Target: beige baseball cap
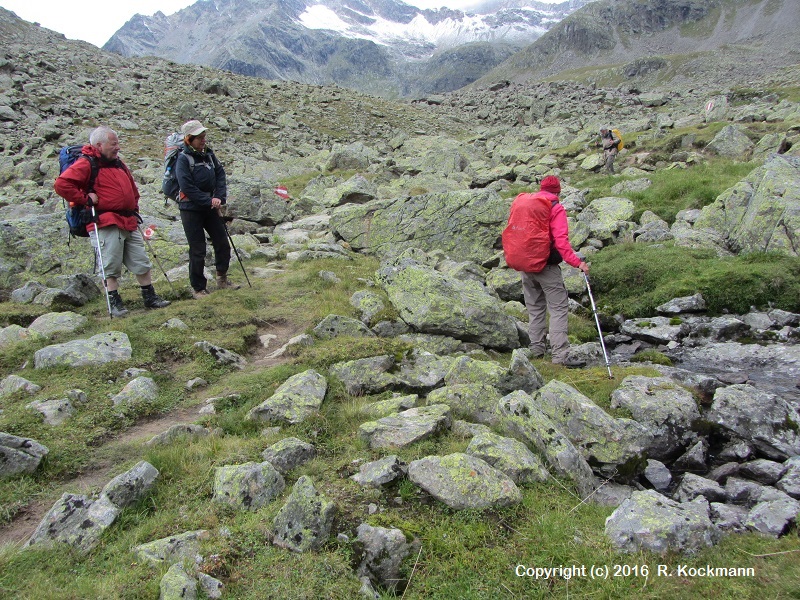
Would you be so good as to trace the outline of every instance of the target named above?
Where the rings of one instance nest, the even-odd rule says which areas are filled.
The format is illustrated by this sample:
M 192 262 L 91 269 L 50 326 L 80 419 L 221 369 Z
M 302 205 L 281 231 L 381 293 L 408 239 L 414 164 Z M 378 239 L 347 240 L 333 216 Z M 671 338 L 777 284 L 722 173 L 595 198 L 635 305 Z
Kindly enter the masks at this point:
M 202 124 L 199 120 L 191 120 L 181 125 L 181 133 L 185 136 L 197 136 L 207 130 Z

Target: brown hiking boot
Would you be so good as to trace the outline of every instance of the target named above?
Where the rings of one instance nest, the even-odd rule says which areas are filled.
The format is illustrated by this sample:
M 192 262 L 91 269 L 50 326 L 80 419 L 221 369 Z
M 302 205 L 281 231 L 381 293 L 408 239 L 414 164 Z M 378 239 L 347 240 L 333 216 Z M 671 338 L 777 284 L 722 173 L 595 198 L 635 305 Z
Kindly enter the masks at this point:
M 211 294 L 206 290 L 208 289 L 203 289 L 201 290 L 193 290 L 192 293 L 192 297 L 195 299 L 201 299 Z
M 218 289 L 226 289 L 237 290 L 241 288 L 241 286 L 233 283 L 228 280 L 227 273 L 217 271 L 217 276 L 216 280 Z

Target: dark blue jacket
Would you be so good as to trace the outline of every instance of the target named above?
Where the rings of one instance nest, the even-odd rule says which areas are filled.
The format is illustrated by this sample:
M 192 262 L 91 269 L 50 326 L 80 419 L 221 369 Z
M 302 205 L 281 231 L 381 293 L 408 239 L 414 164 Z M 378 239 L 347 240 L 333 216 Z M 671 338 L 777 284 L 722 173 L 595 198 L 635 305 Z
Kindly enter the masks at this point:
M 211 200 L 215 197 L 219 198 L 225 205 L 227 198 L 227 183 L 224 168 L 216 158 L 212 150 L 208 149 L 201 153 L 185 144 L 182 151 L 177 157 L 175 171 L 181 193 L 178 204 L 180 210 L 202 211 L 211 209 Z

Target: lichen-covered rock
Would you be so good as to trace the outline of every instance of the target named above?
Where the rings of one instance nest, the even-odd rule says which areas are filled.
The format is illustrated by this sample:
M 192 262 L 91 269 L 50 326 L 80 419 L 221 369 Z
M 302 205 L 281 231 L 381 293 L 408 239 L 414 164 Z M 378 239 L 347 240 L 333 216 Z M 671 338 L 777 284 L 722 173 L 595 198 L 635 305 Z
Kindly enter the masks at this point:
M 168 445 L 177 441 L 183 438 L 202 438 L 212 434 L 212 430 L 206 428 L 200 425 L 194 424 L 177 424 L 171 426 L 165 431 L 153 437 L 144 444 L 147 446 L 155 446 Z
M 276 390 L 272 396 L 249 411 L 248 416 L 251 420 L 294 424 L 302 422 L 310 416 L 318 411 L 324 399 L 327 389 L 327 380 L 315 370 L 310 369 L 301 373 L 291 376 Z
M 497 409 L 498 403 L 502 396 L 495 386 L 483 382 L 458 383 L 433 390 L 427 395 L 426 400 L 428 404 L 441 404 L 449 406 L 454 414 L 482 424 L 496 424 L 500 418 L 500 414 Z
M 157 566 L 162 565 L 169 565 L 182 562 L 196 563 L 199 556 L 201 542 L 210 538 L 210 533 L 206 530 L 194 530 L 163 538 L 134 547 L 133 551 L 140 560 Z
M 414 351 L 411 356 L 403 361 L 397 374 L 397 380 L 404 388 L 422 392 L 441 386 L 454 365 L 458 359 L 448 356 L 440 356 L 424 351 Z
M 744 159 L 753 148 L 754 144 L 744 132 L 734 125 L 727 125 L 720 131 L 708 145 L 707 148 L 716 154 L 723 157 L 733 159 L 740 160 Z
M 87 553 L 97 546 L 104 531 L 113 524 L 121 511 L 105 494 L 96 500 L 91 500 L 86 496 L 65 493 L 50 509 L 27 542 L 25 546 L 40 545 L 49 547 L 56 543 L 64 543 L 83 553 Z
M 359 472 L 349 478 L 363 486 L 379 487 L 394 480 L 405 472 L 405 465 L 400 461 L 396 455 L 391 455 L 381 459 L 363 464 L 359 468 Z
M 632 201 L 626 198 L 618 197 L 605 197 L 593 200 L 578 216 L 577 220 L 585 224 L 590 229 L 590 237 L 605 241 L 609 241 L 617 238 L 621 231 L 625 229 L 632 218 L 634 213 L 634 205 Z
M 411 409 L 373 421 L 363 423 L 359 428 L 358 434 L 360 439 L 364 440 L 372 449 L 391 448 L 404 448 L 416 442 L 432 436 L 449 428 L 451 423 L 450 406 L 437 404 L 428 406 Z
M 277 514 L 273 522 L 273 544 L 297 552 L 302 552 L 319 549 L 328 539 L 336 512 L 336 507 L 334 503 L 323 496 L 316 490 L 311 479 L 306 476 L 301 476 L 295 484 L 287 501 Z
M 132 355 L 132 348 L 128 337 L 124 332 L 112 331 L 93 336 L 84 340 L 75 340 L 61 344 L 51 345 L 36 351 L 34 355 L 34 368 L 38 369 L 56 366 L 89 366 L 129 360 Z
M 359 574 L 369 577 L 372 581 L 383 589 L 391 591 L 399 587 L 404 588 L 404 580 L 401 576 L 401 567 L 403 562 L 412 552 L 413 544 L 407 542 L 405 534 L 400 529 L 389 529 L 381 527 L 374 527 L 362 522 L 357 529 L 357 538 L 356 542 L 361 559 L 357 570 Z
M 21 437 L 6 433 L 0 431 L 0 478 L 10 477 L 22 473 L 33 473 L 38 467 L 42 460 L 49 452 L 48 448 L 32 439 Z
M 696 401 L 689 391 L 666 378 L 654 378 L 642 376 L 627 376 L 611 395 L 611 408 L 623 407 L 628 410 L 636 421 L 645 427 L 652 436 L 652 441 L 646 448 L 649 457 L 659 459 L 671 458 L 694 439 L 695 434 L 691 430 L 693 422 L 701 417 Z
M 707 419 L 751 443 L 768 457 L 777 460 L 785 460 L 790 457 L 800 455 L 800 411 L 785 400 L 775 394 L 744 384 L 738 384 L 719 389 L 715 392 L 713 404 L 706 414 Z
M 82 328 L 88 323 L 88 319 L 84 316 L 70 311 L 62 312 L 47 313 L 36 318 L 28 327 L 28 329 L 44 337 L 51 337 L 58 333 L 69 333 L 77 331 Z
M 207 341 L 203 341 L 194 343 L 194 346 L 200 349 L 208 354 L 220 364 L 233 366 L 239 369 L 243 369 L 246 365 L 246 359 L 240 355 L 230 350 L 218 346 Z
M 521 502 L 521 492 L 510 478 L 481 459 L 463 453 L 456 453 L 445 456 L 430 456 L 410 463 L 408 471 L 409 479 L 428 493 L 448 506 L 455 509 L 481 509 L 507 506 Z
M 284 474 L 298 466 L 313 459 L 316 455 L 316 450 L 313 445 L 294 437 L 288 437 L 279 441 L 267 448 L 262 453 L 262 459 L 272 464 L 280 473 Z
M 521 442 L 512 438 L 508 438 L 489 432 L 485 432 L 474 435 L 467 448 L 465 453 L 478 458 L 509 476 L 517 484 L 530 483 L 544 481 L 548 478 L 549 474 L 536 456 Z
M 270 462 L 257 463 L 249 462 L 244 464 L 223 466 L 215 468 L 213 500 L 241 510 L 257 510 L 269 502 L 284 490 L 285 484 L 283 477 Z
M 159 471 L 152 465 L 145 461 L 141 461 L 128 471 L 119 475 L 108 482 L 101 492 L 116 506 L 121 509 L 131 505 L 138 501 L 151 489 L 159 475 Z
M 75 415 L 77 411 L 68 398 L 57 399 L 42 401 L 35 401 L 28 404 L 26 408 L 38 411 L 44 418 L 45 423 L 52 426 L 57 426 L 62 424 Z
M 6 327 L 0 328 L 0 349 L 8 348 L 18 343 L 41 338 L 41 335 L 34 331 L 16 324 L 12 324 Z
M 626 500 L 606 519 L 605 532 L 615 547 L 625 552 L 638 552 L 646 550 L 662 555 L 668 552 L 678 552 L 693 554 L 702 549 L 713 545 L 718 537 L 718 532 L 710 519 L 708 502 L 701 498 L 689 503 L 679 503 L 651 490 L 635 492 Z
M 379 271 L 379 279 L 402 320 L 418 332 L 447 335 L 464 341 L 477 343 L 487 347 L 508 350 L 520 347 L 515 321 L 504 312 L 503 305 L 499 299 L 487 292 L 485 287 L 472 280 L 459 280 L 448 276 L 410 257 L 401 257 L 396 260 L 384 263 Z
M 413 394 L 407 395 L 399 395 L 385 400 L 367 404 L 362 407 L 362 413 L 375 418 L 379 418 L 413 408 L 416 406 L 420 396 Z
M 197 581 L 190 575 L 189 575 L 181 564 L 176 563 L 169 568 L 160 581 L 160 593 L 159 600 L 195 600 L 198 598 L 197 589 Z
M 382 297 L 377 293 L 367 290 L 361 290 L 354 293 L 350 299 L 350 303 L 359 313 L 361 321 L 368 324 L 372 323 L 375 316 L 385 310 L 385 305 Z
M 652 444 L 653 436 L 647 429 L 634 420 L 613 417 L 595 403 L 568 384 L 552 379 L 533 395 L 534 402 L 546 415 L 552 419 L 567 436 L 582 452 L 587 461 L 594 464 L 606 465 L 609 474 L 619 466 L 639 459 L 646 449 Z
M 545 413 L 540 410 L 529 395 L 521 391 L 516 391 L 502 398 L 498 406 L 503 416 L 501 424 L 505 431 L 532 447 L 545 457 L 548 463 L 557 474 L 573 481 L 581 497 L 588 497 L 595 488 L 594 476 L 588 463 L 579 451 L 553 421 Z
M 23 390 L 30 395 L 34 395 L 41 390 L 41 386 L 17 375 L 11 374 L 4 378 L 0 383 L 0 397 L 1 397 L 13 394 L 19 390 Z
M 662 314 L 672 315 L 677 314 L 686 313 L 703 312 L 706 308 L 706 303 L 701 293 L 698 293 L 693 295 L 676 298 L 656 307 L 657 311 Z
M 650 318 L 632 319 L 626 320 L 621 326 L 620 331 L 633 337 L 657 344 L 665 344 L 682 339 L 688 332 L 687 326 L 682 323 L 673 323 L 668 317 L 648 317 Z
M 800 256 L 800 240 L 796 234 L 800 229 L 800 158 L 781 155 L 768 159 L 763 166 L 757 168 L 741 181 L 721 194 L 714 202 L 704 207 L 695 224 L 696 229 L 713 229 L 724 237 L 727 247 L 735 253 L 776 252 L 791 256 Z
M 376 337 L 374 333 L 362 322 L 356 319 L 339 315 L 328 315 L 312 330 L 315 336 L 320 339 L 332 339 L 340 336 L 357 337 Z
M 113 405 L 134 409 L 154 403 L 158 397 L 158 386 L 152 378 L 148 377 L 140 376 L 126 384 L 122 390 L 112 398 Z
M 483 189 L 434 193 L 388 200 L 377 200 L 358 205 L 347 205 L 334 209 L 330 223 L 332 231 L 349 243 L 353 249 L 366 249 L 379 256 L 395 256 L 409 248 L 438 249 L 455 260 L 469 261 L 481 264 L 494 254 L 494 246 L 507 220 L 509 203 L 494 191 Z
M 352 395 L 359 395 L 371 393 L 377 393 L 399 386 L 399 381 L 397 376 L 389 371 L 395 364 L 393 357 L 386 355 L 371 357 L 333 364 L 329 369 L 330 375 L 335 377 L 343 383 L 348 393 Z

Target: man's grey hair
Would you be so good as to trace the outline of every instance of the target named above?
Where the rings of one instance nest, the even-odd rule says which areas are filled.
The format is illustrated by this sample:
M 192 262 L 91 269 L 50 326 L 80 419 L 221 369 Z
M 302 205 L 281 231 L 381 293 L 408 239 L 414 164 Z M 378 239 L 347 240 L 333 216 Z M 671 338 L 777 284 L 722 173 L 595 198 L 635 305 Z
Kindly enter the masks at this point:
M 94 146 L 101 143 L 108 143 L 110 135 L 118 136 L 117 132 L 107 126 L 99 126 L 91 132 L 89 139 L 90 144 Z

